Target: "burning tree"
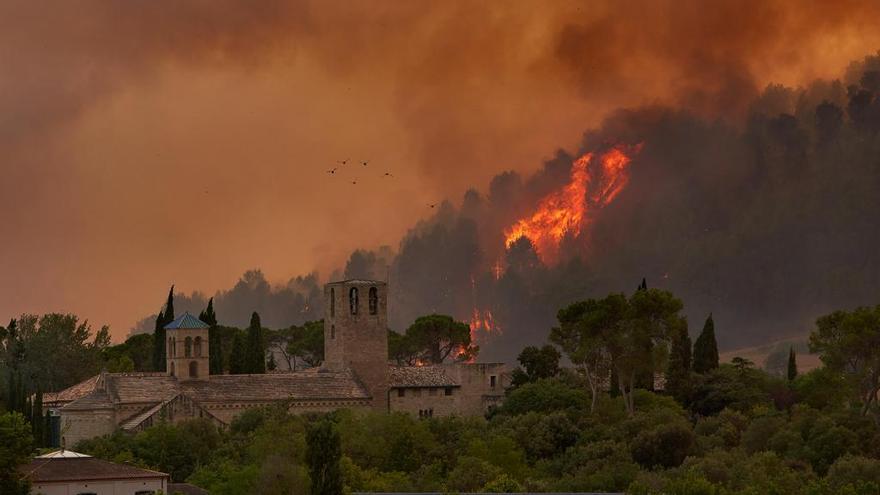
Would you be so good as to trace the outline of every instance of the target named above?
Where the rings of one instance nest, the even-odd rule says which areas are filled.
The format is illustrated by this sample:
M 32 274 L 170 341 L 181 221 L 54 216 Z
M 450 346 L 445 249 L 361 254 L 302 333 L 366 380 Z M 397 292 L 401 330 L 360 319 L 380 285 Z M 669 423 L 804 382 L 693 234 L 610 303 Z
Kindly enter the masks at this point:
M 447 315 L 433 314 L 417 318 L 413 324 L 408 327 L 404 335 L 396 334 L 390 335 L 389 341 L 392 358 L 400 364 L 420 365 L 431 364 L 440 364 L 451 357 L 458 361 L 469 361 L 476 357 L 480 348 L 472 343 L 470 326 L 466 323 L 458 321 Z

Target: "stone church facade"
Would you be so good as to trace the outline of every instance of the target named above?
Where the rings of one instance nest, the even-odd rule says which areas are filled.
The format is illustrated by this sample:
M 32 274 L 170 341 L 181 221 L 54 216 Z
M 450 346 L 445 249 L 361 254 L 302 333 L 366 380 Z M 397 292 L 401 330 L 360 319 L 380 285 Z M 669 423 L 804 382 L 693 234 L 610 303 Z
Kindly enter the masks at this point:
M 460 363 L 415 367 L 392 366 L 388 363 L 387 342 L 387 284 L 363 279 L 328 283 L 324 288 L 325 306 L 324 324 L 325 359 L 321 366 L 307 370 L 250 375 L 209 375 L 208 368 L 210 349 L 208 343 L 208 325 L 187 313 L 166 326 L 166 373 L 103 373 L 55 394 L 44 394 L 44 406 L 50 414 L 60 415 L 62 441 L 70 447 L 80 440 L 111 433 L 118 429 L 128 432 L 137 432 L 160 421 L 178 421 L 195 418 L 206 418 L 221 427 L 228 425 L 235 416 L 250 408 L 282 403 L 292 412 L 324 412 L 344 408 L 407 412 L 421 417 L 483 414 L 502 401 L 508 378 L 503 363 Z

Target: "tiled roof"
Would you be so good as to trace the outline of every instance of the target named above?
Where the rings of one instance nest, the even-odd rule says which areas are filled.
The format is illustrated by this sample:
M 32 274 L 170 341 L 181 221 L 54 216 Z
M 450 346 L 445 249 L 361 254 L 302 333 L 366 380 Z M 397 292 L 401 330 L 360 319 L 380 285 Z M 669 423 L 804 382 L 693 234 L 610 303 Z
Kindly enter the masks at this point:
M 114 409 L 114 402 L 106 391 L 102 390 L 94 390 L 94 391 L 67 404 L 62 408 L 65 410 L 85 410 L 108 409 Z
M 99 375 L 95 375 L 75 385 L 55 393 L 44 393 L 43 398 L 43 403 L 47 405 L 55 403 L 64 403 L 73 401 L 93 391 L 97 382 Z
M 168 483 L 168 489 L 169 493 L 175 494 L 192 495 L 210 495 L 208 491 L 204 489 L 188 483 Z
M 381 285 L 385 285 L 385 282 L 376 280 L 358 279 L 349 279 L 345 280 L 331 282 L 328 284 L 362 284 Z
M 391 387 L 433 387 L 460 386 L 457 382 L 447 374 L 443 368 L 438 366 L 390 366 L 390 375 Z
M 166 325 L 163 329 L 205 329 L 210 328 L 208 324 L 186 312 L 181 316 Z
M 207 380 L 181 381 L 168 375 L 155 373 L 108 373 L 103 375 L 104 386 L 66 405 L 65 410 L 81 410 L 112 408 L 116 404 L 143 404 L 152 407 L 183 394 L 200 403 L 213 402 L 300 400 L 334 400 L 369 399 L 370 395 L 349 371 L 303 371 L 298 372 L 246 375 L 213 375 Z
M 271 374 L 239 375 L 212 375 L 208 381 L 190 381 L 181 383 L 181 391 L 198 402 L 233 401 L 256 401 L 294 399 L 300 400 L 337 399 L 369 399 L 370 395 L 349 371 L 332 372 L 328 371 L 319 372 L 298 372 Z
M 33 484 L 44 482 L 73 481 L 124 479 L 167 478 L 167 474 L 159 472 L 122 464 L 118 464 L 90 457 L 82 458 L 33 459 L 30 464 L 22 466 L 23 473 Z

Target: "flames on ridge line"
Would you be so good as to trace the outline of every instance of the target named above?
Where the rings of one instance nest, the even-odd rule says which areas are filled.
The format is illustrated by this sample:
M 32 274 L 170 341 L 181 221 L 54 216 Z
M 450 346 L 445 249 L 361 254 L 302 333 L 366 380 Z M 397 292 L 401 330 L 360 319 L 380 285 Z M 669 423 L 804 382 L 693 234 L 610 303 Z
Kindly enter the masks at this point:
M 553 264 L 558 261 L 560 244 L 564 238 L 580 236 L 583 227 L 593 221 L 595 213 L 612 202 L 626 186 L 629 180 L 629 167 L 633 156 L 639 153 L 642 147 L 642 143 L 635 145 L 616 145 L 600 155 L 589 151 L 573 162 L 569 182 L 561 188 L 552 192 L 540 200 L 533 213 L 517 221 L 504 231 L 505 244 L 508 249 L 521 237 L 528 237 L 544 264 Z
M 595 213 L 613 201 L 629 182 L 629 166 L 633 157 L 641 151 L 643 143 L 633 145 L 619 144 L 600 154 L 587 152 L 572 163 L 569 182 L 541 199 L 533 213 L 519 220 L 504 230 L 505 247 L 509 248 L 522 237 L 528 237 L 544 264 L 552 264 L 558 261 L 560 243 L 567 236 L 576 237 L 580 235 L 583 227 L 592 221 Z M 487 336 L 503 333 L 490 309 L 480 309 L 474 305 L 469 320 L 471 339 L 474 343 Z M 499 279 L 504 270 L 500 259 L 490 268 L 495 279 Z

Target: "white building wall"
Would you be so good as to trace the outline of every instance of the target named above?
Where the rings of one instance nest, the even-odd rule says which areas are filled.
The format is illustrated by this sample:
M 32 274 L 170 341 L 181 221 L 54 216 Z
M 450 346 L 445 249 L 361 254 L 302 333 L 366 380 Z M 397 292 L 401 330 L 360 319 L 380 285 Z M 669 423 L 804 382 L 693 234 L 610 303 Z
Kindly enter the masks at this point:
M 86 493 L 100 495 L 132 495 L 151 494 L 160 490 L 167 495 L 167 479 L 162 478 L 154 479 L 124 480 L 91 481 L 87 482 L 68 482 L 34 483 L 31 488 L 31 494 L 52 495 L 76 495 Z

